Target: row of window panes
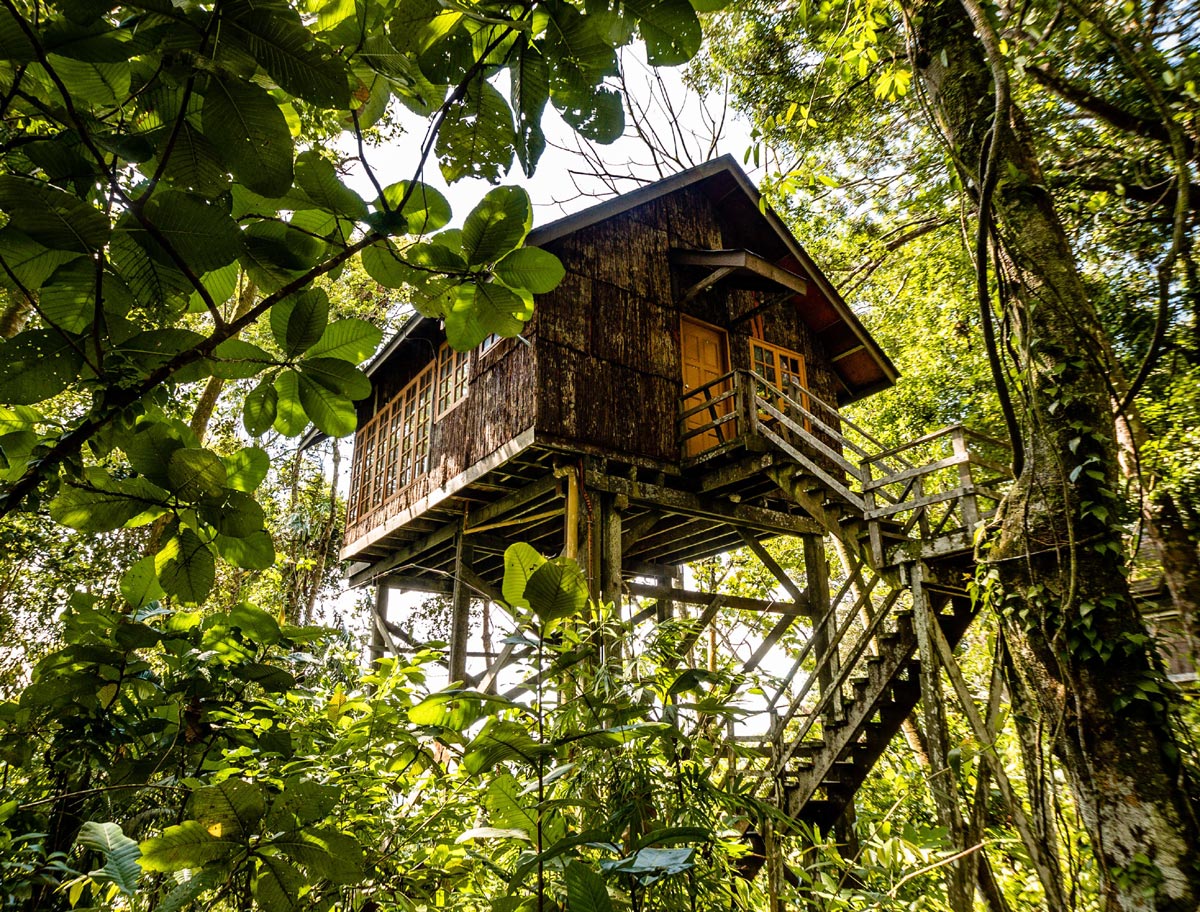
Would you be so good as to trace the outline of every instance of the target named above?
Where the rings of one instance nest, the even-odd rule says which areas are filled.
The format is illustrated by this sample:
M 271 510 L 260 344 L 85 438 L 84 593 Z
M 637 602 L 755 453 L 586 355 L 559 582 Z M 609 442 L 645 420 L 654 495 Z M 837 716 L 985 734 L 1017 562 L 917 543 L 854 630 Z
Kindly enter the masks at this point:
M 792 398 L 806 409 L 810 407 L 806 393 L 807 383 L 805 363 L 802 355 L 758 340 L 751 340 L 750 344 L 753 370 L 767 382 Z M 782 410 L 786 403 L 781 400 L 774 404 Z M 804 418 L 804 424 L 808 427 L 808 419 Z
M 431 428 L 433 423 L 436 387 L 436 414 L 439 419 L 465 398 L 469 377 L 469 353 L 456 352 L 447 345 L 443 345 L 436 360 L 428 365 L 385 406 L 356 436 L 353 476 L 357 480 L 348 506 L 349 522 L 354 522 L 380 508 L 427 472 L 429 465 Z

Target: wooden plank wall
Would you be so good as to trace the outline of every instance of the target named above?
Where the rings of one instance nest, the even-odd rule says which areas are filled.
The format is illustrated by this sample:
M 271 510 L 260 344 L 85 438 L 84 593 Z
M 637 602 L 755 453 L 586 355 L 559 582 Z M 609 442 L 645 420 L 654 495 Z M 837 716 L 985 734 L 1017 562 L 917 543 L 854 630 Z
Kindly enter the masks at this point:
M 540 297 L 534 323 L 538 349 L 537 420 L 538 436 L 580 443 L 596 449 L 672 463 L 678 462 L 677 430 L 678 398 L 681 394 L 680 316 L 667 253 L 672 248 L 716 249 L 745 247 L 748 239 L 723 233 L 714 203 L 698 187 L 690 187 L 545 245 L 561 258 L 568 273 L 554 293 Z M 805 355 L 811 391 L 826 402 L 836 403 L 836 381 L 824 352 L 791 303 L 780 303 L 763 313 L 765 339 Z M 729 327 L 730 317 L 754 307 L 753 293 L 719 288 L 695 298 L 686 308 L 687 314 L 721 327 Z M 732 368 L 750 368 L 750 321 L 744 321 L 730 333 Z

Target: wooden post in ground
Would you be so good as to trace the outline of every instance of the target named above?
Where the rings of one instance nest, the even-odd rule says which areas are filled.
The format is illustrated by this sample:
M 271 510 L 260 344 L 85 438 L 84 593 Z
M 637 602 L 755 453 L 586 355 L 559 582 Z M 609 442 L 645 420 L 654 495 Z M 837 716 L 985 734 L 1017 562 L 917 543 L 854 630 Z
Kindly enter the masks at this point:
M 822 696 L 830 689 L 840 670 L 837 652 L 830 650 L 829 645 L 837 627 L 836 618 L 832 616 L 827 563 L 823 537 L 816 535 L 804 535 L 803 542 L 805 570 L 808 583 L 808 596 L 813 609 L 814 626 L 813 631 L 813 651 L 816 662 L 818 683 Z M 833 695 L 827 705 L 826 719 L 839 719 L 843 712 L 840 693 Z
M 934 626 L 940 622 L 923 584 L 923 565 L 919 562 L 911 565 L 909 572 L 913 604 L 914 621 L 920 658 L 921 700 L 925 725 L 926 743 L 930 762 L 929 783 L 940 825 L 947 829 L 952 850 L 964 851 L 966 833 L 955 775 L 948 762 L 948 736 L 944 702 L 942 698 L 938 655 L 935 643 Z M 961 860 L 946 865 L 945 872 L 949 905 L 953 912 L 973 912 L 973 885 L 967 880 L 968 866 Z
M 375 599 L 371 627 L 371 634 L 369 646 L 369 660 L 372 665 L 377 661 L 383 658 L 385 646 L 383 631 L 383 625 L 378 621 L 386 620 L 387 610 L 387 584 L 381 581 L 376 586 Z
M 461 527 L 456 536 L 456 545 L 449 662 L 449 675 L 450 683 L 467 681 L 466 673 L 468 644 L 470 636 L 470 615 L 471 591 L 466 572 L 473 560 L 473 546 Z

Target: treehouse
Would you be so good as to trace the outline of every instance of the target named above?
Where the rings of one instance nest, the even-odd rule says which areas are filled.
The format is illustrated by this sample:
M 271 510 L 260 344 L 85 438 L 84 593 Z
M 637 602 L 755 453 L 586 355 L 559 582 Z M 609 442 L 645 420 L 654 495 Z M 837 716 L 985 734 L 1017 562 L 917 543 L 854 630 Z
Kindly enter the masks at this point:
M 952 647 L 975 611 L 964 589 L 972 534 L 996 501 L 985 475 L 997 474 L 979 451 L 990 443 L 958 426 L 923 436 L 901 448 L 885 448 L 839 410 L 895 383 L 897 371 L 830 282 L 731 160 L 724 157 L 536 229 L 526 241 L 558 255 L 567 277 L 542 297 L 522 339 L 490 339 L 472 353 L 454 352 L 437 321 L 414 317 L 368 366 L 374 395 L 360 404 L 343 557 L 352 561 L 351 584 L 447 594 L 454 606 L 450 678 L 495 687 L 497 671 L 515 657 L 510 645 L 475 674 L 468 667 L 470 600 L 498 597 L 505 548 L 516 540 L 579 559 L 595 597 L 622 606 L 636 596 L 651 604 L 627 620 L 641 624 L 670 616 L 676 605 L 693 605 L 699 616 L 692 641 L 721 608 L 768 613 L 774 626 L 746 663 L 751 671 L 786 631 L 806 630 L 806 646 L 769 706 L 769 731 L 756 753 L 731 736 L 731 769 L 742 761 L 794 816 L 831 824 L 918 697 L 918 617 L 927 617 Z M 763 600 L 689 591 L 680 584 L 679 565 L 748 546 L 775 576 L 786 598 Z M 799 536 L 805 544 L 805 585 L 789 578 L 761 544 L 775 536 Z M 379 603 L 376 620 L 382 649 L 404 635 Z M 831 576 L 825 543 L 834 545 L 844 567 Z

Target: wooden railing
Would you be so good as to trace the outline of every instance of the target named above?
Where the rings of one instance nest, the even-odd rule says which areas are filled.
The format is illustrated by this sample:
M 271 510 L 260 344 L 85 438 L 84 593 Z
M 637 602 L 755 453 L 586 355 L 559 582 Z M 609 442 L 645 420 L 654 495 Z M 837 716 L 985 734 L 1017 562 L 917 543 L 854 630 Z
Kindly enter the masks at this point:
M 797 387 L 781 390 L 753 371 L 738 369 L 687 392 L 680 402 L 679 438 L 685 461 L 693 462 L 746 443 L 754 437 L 769 442 L 868 523 L 873 551 L 882 558 L 884 538 L 904 538 L 956 547 L 970 546 L 979 524 L 993 514 L 1001 496 L 1000 487 L 1008 478 L 1004 443 L 956 424 L 897 447 L 886 448 L 877 438 L 808 391 Z

